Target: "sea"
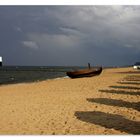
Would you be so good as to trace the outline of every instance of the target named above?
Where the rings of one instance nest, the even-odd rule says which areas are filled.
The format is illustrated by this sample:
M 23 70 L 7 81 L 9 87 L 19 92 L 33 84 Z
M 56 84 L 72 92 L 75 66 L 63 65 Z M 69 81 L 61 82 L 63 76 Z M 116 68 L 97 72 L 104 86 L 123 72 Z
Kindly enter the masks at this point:
M 8 84 L 23 83 L 30 82 L 34 82 L 46 80 L 53 79 L 64 78 L 68 78 L 68 76 L 66 74 L 67 71 L 71 71 L 85 68 L 86 67 L 76 66 L 44 66 L 3 66 L 1 67 L 0 68 L 0 85 Z

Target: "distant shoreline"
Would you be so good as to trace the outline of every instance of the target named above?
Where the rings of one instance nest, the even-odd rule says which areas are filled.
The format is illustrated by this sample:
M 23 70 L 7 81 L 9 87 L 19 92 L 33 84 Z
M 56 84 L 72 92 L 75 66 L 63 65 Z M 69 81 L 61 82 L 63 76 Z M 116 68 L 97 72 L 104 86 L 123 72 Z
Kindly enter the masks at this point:
M 0 78 L 1 76 L 0 82 L 0 86 L 5 85 L 15 84 L 24 83 L 28 83 L 44 81 L 48 80 L 61 79 L 67 77 L 66 72 L 69 71 L 77 70 L 78 69 L 83 69 L 87 67 L 77 67 L 79 66 L 71 67 L 64 67 L 60 66 L 58 67 L 50 66 L 52 67 L 47 66 L 43 67 L 33 66 L 35 67 L 29 66 L 10 66 L 6 66 L 2 68 L 0 68 Z M 109 69 L 119 69 L 120 67 L 105 67 L 107 68 L 103 68 L 104 70 Z M 129 67 L 122 67 L 120 68 L 131 68 Z

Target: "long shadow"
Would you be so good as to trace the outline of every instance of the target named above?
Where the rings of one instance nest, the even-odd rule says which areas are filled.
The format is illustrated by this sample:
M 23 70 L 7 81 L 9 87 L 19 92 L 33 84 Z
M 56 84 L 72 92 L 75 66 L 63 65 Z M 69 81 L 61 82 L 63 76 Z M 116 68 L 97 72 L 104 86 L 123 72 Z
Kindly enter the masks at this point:
M 127 89 L 140 90 L 140 87 L 136 87 L 126 86 L 108 86 L 111 88 L 115 88 L 119 89 L 117 88 L 122 89 Z
M 139 83 L 140 79 L 133 79 L 129 78 L 131 79 L 127 78 L 124 78 L 125 81 L 130 81 L 134 82 L 132 81 L 137 82 L 138 81 Z
M 117 94 L 121 94 L 134 95 L 140 95 L 140 92 L 130 92 L 122 90 L 99 90 L 100 92 L 111 93 Z
M 131 76 L 127 76 L 123 79 L 125 80 L 128 81 L 140 81 L 140 76 L 132 75 Z
M 122 81 L 124 82 L 116 82 L 119 84 L 123 84 L 136 85 L 140 85 L 140 83 L 136 82 L 126 82 Z
M 102 112 L 96 111 L 92 111 L 86 112 L 82 111 L 79 111 L 75 112 L 75 114 L 76 118 L 80 120 L 85 122 L 94 124 L 98 125 L 111 129 L 111 128 L 121 131 L 125 132 L 129 134 L 140 134 L 140 122 L 137 122 L 129 120 L 120 115 L 116 115 Z
M 120 100 L 113 99 L 103 98 L 88 98 L 87 100 L 90 102 L 103 104 L 108 105 L 121 107 L 132 108 L 136 110 L 140 111 L 140 102 L 134 103 L 133 101 L 132 103 Z

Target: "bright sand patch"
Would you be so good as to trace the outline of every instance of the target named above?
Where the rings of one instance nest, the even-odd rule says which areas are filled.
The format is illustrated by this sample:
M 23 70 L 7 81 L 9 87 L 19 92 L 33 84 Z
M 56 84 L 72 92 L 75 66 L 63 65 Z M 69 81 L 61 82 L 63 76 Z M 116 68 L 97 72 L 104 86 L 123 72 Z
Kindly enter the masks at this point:
M 65 79 L 51 80 L 40 82 L 33 83 L 21 84 L 8 85 L 0 86 L 0 134 L 65 134 L 140 134 L 140 77 L 140 73 L 136 73 L 132 68 L 116 68 L 112 69 L 104 69 L 101 75 L 89 78 L 69 79 L 70 78 Z

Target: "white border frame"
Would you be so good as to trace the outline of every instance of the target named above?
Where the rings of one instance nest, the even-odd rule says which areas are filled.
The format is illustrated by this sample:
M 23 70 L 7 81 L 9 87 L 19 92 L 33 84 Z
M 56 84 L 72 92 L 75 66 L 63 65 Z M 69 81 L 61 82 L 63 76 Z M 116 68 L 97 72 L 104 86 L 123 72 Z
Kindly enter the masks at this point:
M 0 0 L 0 6 L 5 5 L 140 5 L 140 0 Z M 85 139 L 88 140 L 118 140 L 118 138 L 120 139 L 129 140 L 134 139 L 132 140 L 137 140 L 139 139 L 139 135 L 135 136 L 129 135 L 130 136 L 126 135 L 121 136 L 117 135 L 110 136 L 100 135 L 101 136 L 94 135 L 86 136 L 82 135 L 76 136 L 68 136 L 70 135 L 64 136 L 49 136 L 45 135 L 50 139 L 59 139 L 63 140 L 68 139 L 75 139 L 79 138 L 81 140 Z M 35 139 L 33 140 L 40 139 L 44 139 L 46 140 L 46 137 L 44 136 L 34 136 L 36 135 L 28 136 L 21 136 L 23 135 L 18 136 L 14 136 L 10 135 L 12 136 L 0 136 L 1 138 L 6 139 L 14 140 L 25 139 Z
M 140 0 L 0 0 L 0 5 L 140 5 Z

